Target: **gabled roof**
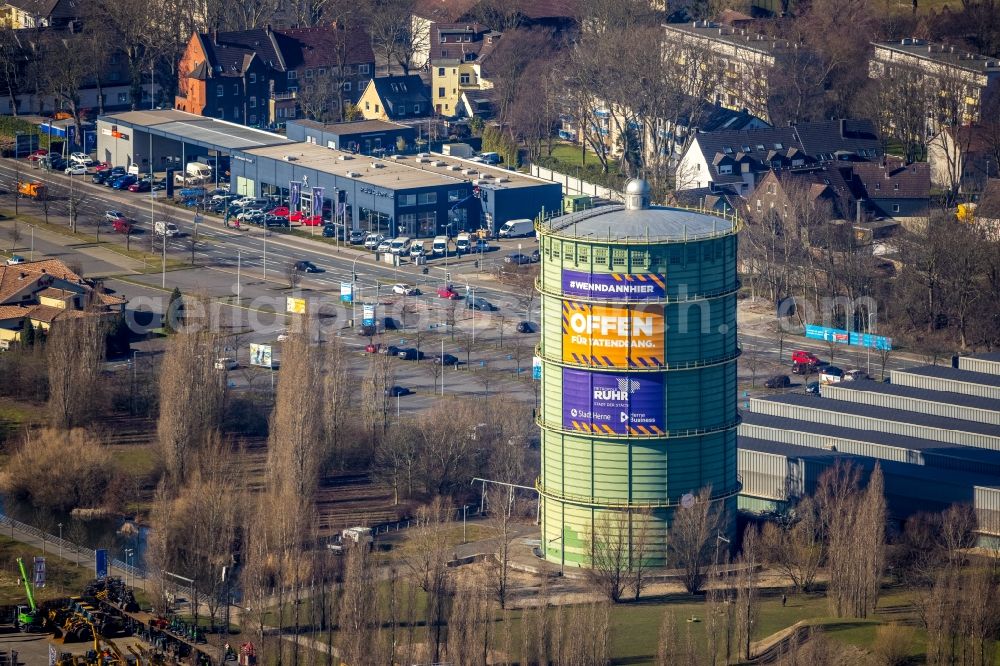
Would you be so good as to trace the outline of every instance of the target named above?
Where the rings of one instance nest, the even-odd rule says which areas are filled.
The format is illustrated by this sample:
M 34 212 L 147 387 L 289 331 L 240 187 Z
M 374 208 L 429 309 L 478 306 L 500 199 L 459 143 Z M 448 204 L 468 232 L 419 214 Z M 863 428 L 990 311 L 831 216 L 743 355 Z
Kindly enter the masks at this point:
M 406 76 L 400 76 L 380 77 L 372 79 L 370 85 L 374 86 L 378 96 L 382 101 L 388 115 L 392 117 L 396 114 L 395 110 L 401 106 L 414 104 L 429 105 L 430 101 L 425 84 L 418 75 L 410 75 Z M 424 107 L 429 110 L 429 106 Z
M 788 196 L 787 189 L 794 186 L 803 187 L 808 191 L 810 200 L 826 199 L 830 200 L 834 208 L 833 212 L 840 217 L 847 218 L 851 216 L 856 201 L 860 198 L 864 198 L 864 192 L 855 186 L 851 177 L 851 168 L 833 165 L 824 165 L 805 168 L 776 171 L 767 174 L 757 186 L 758 188 L 765 187 L 765 183 L 770 179 L 776 180 Z
M 876 163 L 857 163 L 853 165 L 854 174 L 857 180 L 864 188 L 869 199 L 928 199 L 930 195 L 930 171 L 929 164 L 925 162 L 906 164 L 902 159 L 890 157 Z
M 412 11 L 412 15 L 434 22 L 456 22 L 469 18 L 481 0 L 416 0 Z M 534 21 L 557 19 L 574 19 L 579 13 L 579 0 L 506 0 L 516 7 L 517 11 L 526 19 Z
M 371 46 L 371 41 L 365 31 L 359 29 L 345 30 L 330 26 L 283 29 L 275 31 L 287 69 L 296 69 L 300 67 L 314 67 L 340 64 L 340 50 L 346 45 L 346 63 L 353 65 L 374 62 L 375 56 Z
M 495 113 L 492 90 L 488 89 L 484 90 L 480 90 L 476 89 L 463 91 L 461 98 L 466 107 L 467 111 L 472 115 L 485 119 L 489 119 L 493 117 Z
M 791 164 L 791 159 L 802 160 L 806 163 L 817 162 L 829 162 L 847 157 L 862 159 L 873 159 L 881 154 L 880 141 L 872 123 L 866 120 L 833 120 L 782 127 L 702 132 L 694 136 L 694 141 L 707 162 L 711 163 L 718 154 L 731 155 L 743 152 L 762 165 L 775 161 Z
M 33 16 L 43 18 L 47 18 L 52 15 L 56 8 L 59 4 L 60 0 L 11 0 L 5 3 Z
M 493 51 L 500 38 L 500 33 L 494 32 L 484 25 L 476 23 L 439 23 L 432 27 L 430 33 L 430 57 L 432 61 L 445 60 L 455 60 L 465 62 L 473 62 L 484 59 Z
M 4 265 L 0 267 L 0 303 L 3 303 L 43 276 L 48 275 L 68 282 L 83 283 L 82 278 L 69 269 L 62 261 L 55 259 L 48 259 L 34 262 L 27 262 L 10 266 Z

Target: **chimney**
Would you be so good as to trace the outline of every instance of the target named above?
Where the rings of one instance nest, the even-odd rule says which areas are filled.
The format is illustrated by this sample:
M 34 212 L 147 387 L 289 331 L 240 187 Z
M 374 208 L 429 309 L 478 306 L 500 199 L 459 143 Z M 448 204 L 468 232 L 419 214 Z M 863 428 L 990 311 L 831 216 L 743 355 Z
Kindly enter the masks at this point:
M 845 138 L 846 134 L 846 129 L 847 119 L 842 118 L 841 120 L 840 118 L 840 134 L 841 138 Z
M 218 30 L 217 28 L 213 28 L 211 33 L 213 45 L 218 46 Z
M 856 202 L 856 223 L 859 224 L 862 222 L 862 208 L 863 200 L 859 199 Z

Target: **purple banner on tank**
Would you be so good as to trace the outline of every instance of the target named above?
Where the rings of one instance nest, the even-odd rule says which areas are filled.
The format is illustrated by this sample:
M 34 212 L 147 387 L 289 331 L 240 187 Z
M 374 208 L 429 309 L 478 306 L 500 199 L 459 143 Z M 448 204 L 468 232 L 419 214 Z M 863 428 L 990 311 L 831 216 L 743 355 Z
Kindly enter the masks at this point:
M 564 428 L 592 434 L 647 435 L 664 434 L 665 428 L 664 390 L 661 376 L 642 376 L 623 373 L 609 373 L 563 368 L 562 404 Z
M 625 273 L 591 273 L 578 271 L 562 270 L 562 292 L 566 295 L 615 300 L 648 300 L 665 298 L 665 275 L 658 273 L 629 274 Z

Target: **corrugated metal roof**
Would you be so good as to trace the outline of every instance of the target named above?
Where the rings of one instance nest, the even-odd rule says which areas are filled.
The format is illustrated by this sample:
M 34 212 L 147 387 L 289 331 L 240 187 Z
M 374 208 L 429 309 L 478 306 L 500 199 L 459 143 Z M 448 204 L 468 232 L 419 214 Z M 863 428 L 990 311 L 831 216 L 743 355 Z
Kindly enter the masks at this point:
M 848 428 L 801 419 L 794 419 L 744 411 L 741 415 L 742 423 L 746 424 L 815 434 L 819 437 L 832 437 L 871 443 L 919 451 L 932 452 L 968 460 L 988 462 L 993 465 L 1000 465 L 1000 452 L 927 439 L 874 431 Z M 817 403 L 821 400 L 813 398 Z
M 842 389 L 873 392 L 957 405 L 965 407 L 995 411 L 1000 411 L 1000 400 L 977 396 L 946 391 L 937 391 L 933 390 L 872 381 L 853 381 L 836 383 L 837 389 Z
M 1000 437 L 1000 426 L 980 423 L 896 409 L 887 408 L 817 397 L 810 395 L 789 393 L 784 395 L 764 397 L 754 399 L 764 402 L 772 402 L 859 416 L 887 421 L 911 424 L 927 427 L 981 434 L 994 437 Z
M 986 353 L 975 354 L 970 356 L 971 358 L 988 361 L 995 362 L 1000 362 L 1000 352 L 984 352 Z
M 976 372 L 954 368 L 947 366 L 927 365 L 893 372 L 899 372 L 957 381 L 996 387 L 1000 387 L 1000 375 Z
M 973 486 L 997 486 L 997 476 L 971 473 L 959 470 L 943 469 L 884 460 L 808 447 L 752 438 L 739 437 L 738 448 L 806 460 L 831 465 L 838 459 L 848 461 L 867 470 L 872 470 L 877 462 L 885 474 L 930 484 L 938 484 L 947 483 L 968 488 L 971 496 Z M 919 489 L 920 485 L 913 488 Z
M 223 149 L 243 149 L 293 143 L 288 139 L 276 134 L 212 119 L 199 117 L 196 121 L 188 120 L 172 122 L 159 125 L 155 129 L 165 132 L 169 132 L 182 137 L 187 141 L 204 143 L 219 147 Z

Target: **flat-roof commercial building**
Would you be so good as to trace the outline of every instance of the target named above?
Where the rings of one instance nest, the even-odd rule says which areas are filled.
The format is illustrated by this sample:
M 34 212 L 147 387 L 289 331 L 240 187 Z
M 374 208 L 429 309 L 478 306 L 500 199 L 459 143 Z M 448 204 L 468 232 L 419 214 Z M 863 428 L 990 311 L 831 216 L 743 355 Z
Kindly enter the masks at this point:
M 315 195 L 324 197 L 324 216 L 350 228 L 425 237 L 486 227 L 495 232 L 506 220 L 538 217 L 541 213 L 561 210 L 561 185 L 500 168 L 440 155 L 395 155 L 387 159 L 363 156 L 330 144 L 320 145 L 323 130 L 303 125 L 302 142 L 248 127 L 173 110 L 128 112 L 101 117 L 98 122 L 98 156 L 116 165 L 140 164 L 140 170 L 178 168 L 202 156 L 230 156 L 229 184 L 232 191 L 248 196 L 274 196 L 287 200 L 292 181 L 302 183 L 301 207 L 307 211 Z
M 1000 383 L 1000 356 L 987 354 L 958 359 L 957 367 L 928 366 L 892 371 L 891 384 L 860 380 L 821 387 L 821 397 L 793 394 L 752 399 L 739 428 L 739 468 L 743 484 L 739 508 L 752 513 L 782 511 L 804 494 L 812 492 L 820 474 L 840 459 L 858 465 L 868 474 L 878 461 L 886 478 L 886 493 L 892 517 L 900 521 L 919 511 L 939 511 L 954 503 L 972 504 L 977 514 L 980 539 L 988 543 L 1000 542 L 1000 400 L 992 395 Z
M 347 122 L 326 124 L 310 120 L 291 120 L 286 123 L 286 134 L 289 139 L 367 155 L 386 155 L 413 152 L 417 137 L 416 128 L 392 122 L 376 120 L 360 120 Z

